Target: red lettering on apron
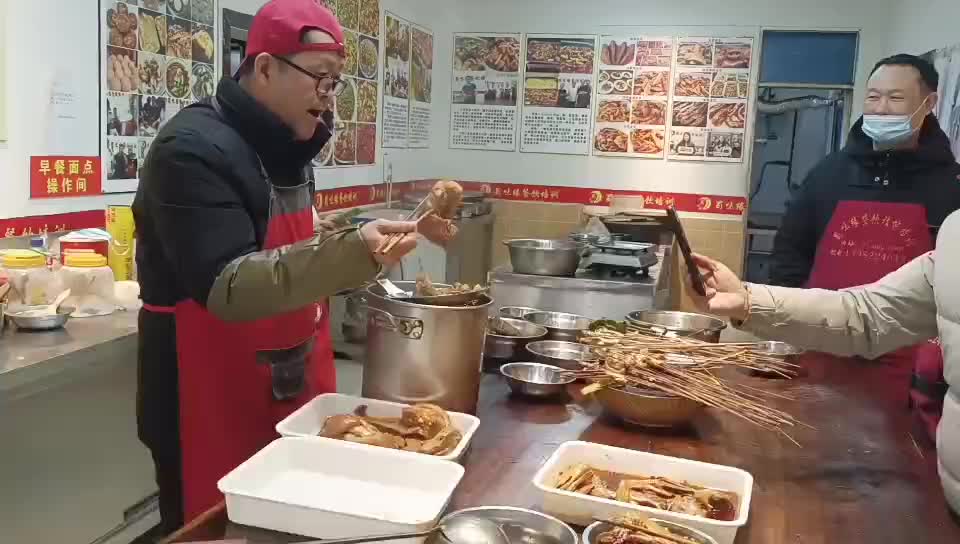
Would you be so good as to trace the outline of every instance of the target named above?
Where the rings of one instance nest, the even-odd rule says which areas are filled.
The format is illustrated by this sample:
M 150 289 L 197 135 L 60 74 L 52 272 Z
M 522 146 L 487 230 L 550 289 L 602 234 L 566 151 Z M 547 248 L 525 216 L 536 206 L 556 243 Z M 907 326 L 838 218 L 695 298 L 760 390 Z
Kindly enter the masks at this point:
M 929 230 L 925 208 L 917 204 L 856 201 L 843 201 L 838 203 L 822 239 L 818 245 L 814 265 L 807 283 L 807 288 L 840 289 L 873 283 L 919 256 L 933 250 L 934 246 Z M 942 379 L 943 359 L 939 343 L 929 341 L 880 357 L 882 362 L 892 365 L 906 378 L 907 371 L 913 374 L 915 383 L 917 373 L 931 380 L 938 370 Z M 911 393 L 911 404 L 919 421 L 932 437 L 939 421 L 942 404 L 920 395 L 914 389 Z
M 187 523 L 223 499 L 216 486 L 220 478 L 276 438 L 275 424 L 318 394 L 336 391 L 336 379 L 326 301 L 273 317 L 250 322 L 230 323 L 222 321 L 192 300 L 183 300 L 175 308 L 178 357 L 184 519 Z M 270 249 L 308 239 L 314 235 L 309 185 L 286 188 L 271 185 L 270 215 L 264 249 Z

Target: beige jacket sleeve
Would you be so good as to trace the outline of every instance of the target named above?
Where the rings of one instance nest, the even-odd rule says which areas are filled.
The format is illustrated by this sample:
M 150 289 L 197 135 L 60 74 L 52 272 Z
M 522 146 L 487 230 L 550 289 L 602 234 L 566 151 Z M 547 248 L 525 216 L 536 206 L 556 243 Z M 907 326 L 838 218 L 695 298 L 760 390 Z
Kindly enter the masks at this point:
M 227 265 L 212 286 L 207 301 L 207 309 L 225 321 L 244 321 L 264 318 L 291 311 L 342 291 L 359 287 L 375 278 L 381 270 L 356 227 L 333 232 L 321 233 L 306 241 L 248 254 L 236 259 Z
M 739 327 L 760 337 L 784 341 L 807 349 L 847 356 L 854 355 L 873 358 L 906 346 L 937 336 L 936 307 L 933 288 L 934 280 L 934 256 L 932 252 L 917 258 L 873 284 L 841 291 L 831 291 L 815 289 L 798 289 L 749 284 L 750 298 L 749 318 Z

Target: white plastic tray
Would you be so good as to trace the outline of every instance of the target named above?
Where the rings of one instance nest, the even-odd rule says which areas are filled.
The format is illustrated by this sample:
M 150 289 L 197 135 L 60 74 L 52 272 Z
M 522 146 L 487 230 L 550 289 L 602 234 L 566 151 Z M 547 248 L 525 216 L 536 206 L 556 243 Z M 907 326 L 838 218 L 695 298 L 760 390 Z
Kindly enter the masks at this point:
M 225 496 L 228 518 L 236 523 L 323 539 L 426 530 L 433 526 L 441 516 L 464 473 L 460 465 L 423 455 L 412 455 L 340 441 L 299 438 L 279 438 L 232 471 L 219 481 L 218 486 Z M 404 544 L 419 544 L 425 539 L 398 540 Z
M 608 519 L 629 513 L 672 521 L 701 531 L 715 538 L 719 544 L 733 544 L 738 529 L 747 523 L 753 485 L 753 476 L 741 469 L 591 443 L 578 441 L 563 443 L 534 477 L 533 483 L 543 494 L 543 511 L 570 524 L 588 526 L 596 519 Z M 741 497 L 737 509 L 737 518 L 732 521 L 720 521 L 646 507 L 631 505 L 611 500 L 555 489 L 553 484 L 559 472 L 579 462 L 598 469 L 629 475 L 662 476 L 681 480 L 711 488 L 735 492 Z
M 367 414 L 376 417 L 399 417 L 403 408 L 409 405 L 334 393 L 319 395 L 291 414 L 276 425 L 276 430 L 281 436 L 292 437 L 308 437 L 314 439 L 336 441 L 336 440 L 317 436 L 328 416 L 352 413 L 360 405 L 368 406 Z M 448 412 L 454 426 L 463 436 L 456 449 L 444 456 L 431 456 L 439 459 L 453 461 L 460 461 L 481 421 L 474 416 L 455 412 Z

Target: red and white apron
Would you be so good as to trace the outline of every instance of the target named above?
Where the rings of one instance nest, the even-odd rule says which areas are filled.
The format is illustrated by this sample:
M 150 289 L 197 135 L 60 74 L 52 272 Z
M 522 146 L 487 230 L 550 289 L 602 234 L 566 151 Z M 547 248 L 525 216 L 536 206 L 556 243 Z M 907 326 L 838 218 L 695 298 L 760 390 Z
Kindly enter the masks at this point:
M 853 201 L 841 201 L 837 206 L 817 250 L 813 267 L 806 288 L 840 289 L 873 283 L 917 257 L 933 250 L 934 245 L 929 230 L 925 208 L 918 204 Z M 911 372 L 911 405 L 923 426 L 933 437 L 939 419 L 943 399 L 928 398 L 927 393 L 922 393 L 915 385 L 938 374 L 942 381 L 943 363 L 942 354 L 938 341 L 929 341 L 886 355 L 880 360 L 902 370 L 904 374 Z
M 306 304 L 303 308 L 273 317 L 249 322 L 224 322 L 191 299 L 185 299 L 172 308 L 147 308 L 152 311 L 173 312 L 176 320 L 184 521 L 188 522 L 223 499 L 217 488 L 217 481 L 276 437 L 275 424 L 318 394 L 337 390 L 327 302 Z M 266 178 L 271 192 L 270 213 L 263 249 L 271 249 L 309 239 L 314 235 L 310 183 L 288 188 L 275 186 Z

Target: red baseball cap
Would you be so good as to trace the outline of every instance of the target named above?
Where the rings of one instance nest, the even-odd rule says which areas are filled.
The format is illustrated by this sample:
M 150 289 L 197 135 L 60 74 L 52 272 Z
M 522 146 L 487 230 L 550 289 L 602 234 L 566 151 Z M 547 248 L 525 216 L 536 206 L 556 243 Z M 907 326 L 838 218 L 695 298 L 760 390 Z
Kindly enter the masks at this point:
M 345 57 L 343 30 L 336 17 L 316 0 L 270 0 L 255 14 L 249 31 L 246 54 L 247 58 L 252 58 L 261 53 L 282 56 L 308 51 L 331 51 Z M 319 30 L 333 37 L 334 43 L 301 43 L 304 33 L 311 30 Z

